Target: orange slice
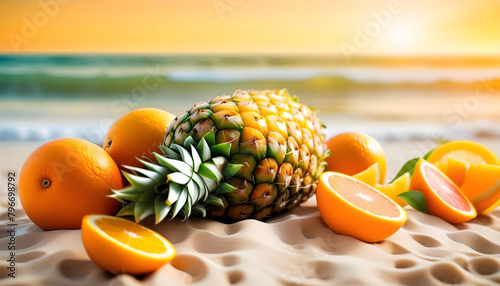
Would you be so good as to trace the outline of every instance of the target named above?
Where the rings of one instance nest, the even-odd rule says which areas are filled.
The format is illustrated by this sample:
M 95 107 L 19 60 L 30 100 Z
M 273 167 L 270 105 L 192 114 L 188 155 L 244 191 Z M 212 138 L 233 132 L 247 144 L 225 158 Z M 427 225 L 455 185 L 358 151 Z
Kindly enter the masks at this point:
M 362 182 L 347 175 L 335 172 L 325 172 L 320 177 L 317 192 L 317 200 L 318 206 L 322 219 L 330 229 L 339 234 L 345 234 L 367 242 L 374 242 L 386 239 L 400 229 L 407 219 L 407 214 L 402 208 L 387 196 L 370 186 Z
M 500 161 L 493 151 L 481 144 L 476 142 L 464 140 L 457 140 L 455 141 L 448 142 L 437 147 L 433 150 L 427 161 L 437 166 L 441 169 L 443 165 L 448 164 L 448 158 L 457 159 L 467 163 L 482 163 L 500 165 Z
M 404 200 L 396 196 L 402 193 L 406 192 L 410 190 L 410 185 L 411 177 L 409 173 L 405 173 L 390 184 L 383 185 L 381 184 L 375 184 L 374 187 L 386 195 L 397 203 L 402 207 L 408 204 Z
M 361 181 L 371 186 L 375 186 L 380 180 L 380 175 L 379 164 L 375 163 L 365 170 L 352 176 L 352 177 Z
M 451 223 L 461 223 L 473 219 L 477 214 L 471 202 L 465 197 L 457 186 L 444 174 L 435 166 L 421 158 L 416 164 L 414 173 L 411 179 L 410 189 L 422 192 L 426 198 L 427 204 L 427 213 L 435 215 Z
M 126 273 L 136 275 L 149 273 L 159 268 L 172 260 L 176 253 L 172 244 L 159 234 L 143 226 L 131 221 L 121 218 L 104 215 L 86 215 L 82 221 L 82 226 L 81 230 L 83 243 L 87 253 L 93 262 L 105 270 L 114 273 Z
M 470 164 L 461 160 L 449 157 L 445 166 L 444 171 L 442 168 L 441 171 L 446 175 L 459 187 L 463 184 L 465 178 Z
M 460 188 L 464 195 L 470 199 L 479 214 L 485 214 L 492 210 L 500 204 L 500 166 L 487 164 L 471 164 L 468 170 L 463 183 Z

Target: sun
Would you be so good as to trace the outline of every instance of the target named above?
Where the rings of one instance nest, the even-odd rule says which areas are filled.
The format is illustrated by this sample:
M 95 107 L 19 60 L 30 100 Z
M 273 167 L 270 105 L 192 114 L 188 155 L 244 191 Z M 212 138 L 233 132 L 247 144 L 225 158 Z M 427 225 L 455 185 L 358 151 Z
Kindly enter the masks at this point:
M 387 26 L 381 33 L 380 38 L 380 42 L 384 43 L 385 48 L 390 49 L 393 53 L 402 54 L 406 54 L 415 51 L 415 46 L 419 44 L 419 39 L 422 35 L 419 33 L 418 28 L 416 24 L 408 21 L 405 22 L 401 21 L 394 21 Z

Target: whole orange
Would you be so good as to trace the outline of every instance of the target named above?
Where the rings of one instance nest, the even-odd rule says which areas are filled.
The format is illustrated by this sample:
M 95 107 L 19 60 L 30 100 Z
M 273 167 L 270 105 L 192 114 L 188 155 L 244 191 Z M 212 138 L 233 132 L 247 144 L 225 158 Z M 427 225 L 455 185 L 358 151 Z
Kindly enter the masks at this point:
M 327 166 L 326 171 L 331 171 L 343 173 L 347 175 L 353 175 L 362 172 L 374 164 L 379 162 L 379 183 L 383 184 L 385 180 L 387 166 L 384 152 L 380 143 L 370 136 L 366 134 L 353 132 L 347 132 L 335 136 L 326 141 L 327 148 L 331 151 L 331 155 L 326 158 Z
M 142 164 L 136 160 L 136 157 L 140 158 L 145 155 L 151 159 L 155 159 L 151 152 L 160 152 L 159 146 L 163 141 L 165 133 L 169 125 L 175 118 L 175 116 L 165 111 L 154 108 L 140 108 L 132 111 L 124 115 L 115 122 L 108 131 L 104 141 L 104 149 L 114 160 L 121 169 L 123 165 L 138 167 L 142 167 Z
M 95 213 L 112 215 L 116 214 L 120 207 L 119 202 L 112 198 L 107 197 L 111 189 L 119 189 L 123 187 L 119 169 L 111 157 L 100 147 L 90 142 L 75 138 L 61 138 L 47 142 L 36 149 L 26 160 L 21 170 L 19 180 L 19 195 L 21 204 L 28 217 L 37 225 L 45 230 L 64 229 L 80 229 L 82 218 L 87 214 Z

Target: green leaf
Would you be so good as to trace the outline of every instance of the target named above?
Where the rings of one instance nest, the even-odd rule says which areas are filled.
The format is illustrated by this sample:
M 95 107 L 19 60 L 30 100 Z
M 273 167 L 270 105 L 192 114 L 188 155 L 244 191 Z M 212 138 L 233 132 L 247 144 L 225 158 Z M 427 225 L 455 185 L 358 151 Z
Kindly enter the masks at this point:
M 122 167 L 123 167 L 130 170 L 135 172 L 136 173 L 141 174 L 151 179 L 157 183 L 161 183 L 164 181 L 165 177 L 157 172 L 146 169 L 134 167 L 132 166 L 122 165 Z
M 222 181 L 223 177 L 222 173 L 219 169 L 218 165 L 216 164 L 220 164 L 222 163 L 218 160 L 217 161 L 219 162 L 215 163 L 215 161 L 213 160 L 210 161 L 203 164 L 204 165 L 208 168 L 215 174 L 216 178 L 215 180 L 218 182 Z M 228 160 L 224 158 L 225 162 L 226 161 Z M 220 158 L 222 157 L 217 157 Z M 217 158 L 213 158 L 216 159 L 217 159 Z
M 165 203 L 170 206 L 175 203 L 178 199 L 183 188 L 183 186 L 173 182 L 172 181 L 169 185 L 169 190 L 167 199 Z
M 117 192 L 113 192 L 112 194 L 108 195 L 105 196 L 111 198 L 112 198 L 116 200 L 122 204 L 125 204 L 126 203 L 126 199 L 121 197 L 121 194 Z
M 183 207 L 187 200 L 188 195 L 187 190 L 188 189 L 183 189 L 180 194 L 179 198 L 173 206 L 173 213 L 172 218 L 174 218 Z
M 169 148 L 163 145 L 160 145 L 159 147 L 165 155 L 166 156 L 169 158 L 180 160 L 182 160 L 181 159 L 180 155 L 176 153 L 176 152 Z M 155 157 L 158 157 L 154 154 L 157 154 L 156 152 L 153 152 L 153 155 L 155 155 Z M 157 155 L 159 155 L 162 156 L 159 154 Z
M 199 193 L 199 189 L 196 183 L 192 180 L 188 182 L 187 187 L 188 192 L 192 202 L 196 202 L 198 201 Z
M 126 172 L 122 171 L 122 173 L 130 184 L 135 188 L 140 191 L 145 191 L 153 187 L 156 183 L 155 181 L 149 178 L 133 175 Z
M 154 214 L 155 213 L 154 206 L 152 203 L 142 203 L 136 202 L 134 209 L 134 215 L 136 223 L 140 222 L 147 217 Z
M 214 131 L 210 131 L 201 138 L 205 139 L 208 145 L 211 146 L 215 145 L 215 135 Z
M 210 179 L 206 177 L 202 176 L 202 178 L 206 186 L 207 189 L 208 187 L 208 192 L 205 192 L 205 196 L 203 200 L 204 201 L 205 201 L 209 193 L 210 192 L 214 191 L 217 187 L 217 181 Z
M 197 151 L 200 156 L 202 162 L 205 162 L 211 159 L 212 158 L 210 148 L 208 144 L 203 137 L 198 144 L 196 148 Z
M 202 163 L 202 161 L 194 145 L 191 145 L 191 156 L 193 160 L 193 168 L 194 172 L 198 172 L 199 168 L 199 167 Z
M 151 163 L 155 164 L 156 162 L 150 158 L 146 156 L 143 154 L 142 157 L 142 159 Z
M 156 197 L 154 202 L 155 212 L 155 224 L 157 224 L 164 220 L 165 218 L 168 214 L 171 208 L 171 206 L 167 205 L 166 202 L 166 196 L 165 194 L 161 194 Z
M 212 157 L 218 156 L 222 156 L 229 159 L 230 155 L 231 148 L 231 144 L 226 142 L 227 143 L 223 143 L 215 145 L 214 145 L 210 148 L 212 153 Z
M 410 176 L 412 176 L 416 165 L 418 161 L 421 158 L 414 158 L 406 162 L 400 170 L 395 177 L 390 183 L 394 182 L 394 181 L 407 172 L 409 172 Z M 435 149 L 434 147 L 433 149 L 426 153 L 422 158 L 426 160 L 429 158 Z
M 428 153 L 424 155 L 423 159 L 427 160 L 431 155 L 436 148 L 432 148 L 434 149 L 431 149 Z
M 200 167 L 198 173 L 199 174 L 202 176 L 213 180 L 216 181 L 218 180 L 217 175 L 213 172 L 212 168 L 209 168 L 207 163 L 200 165 Z
M 231 192 L 232 192 L 237 189 L 237 188 L 225 182 L 223 182 L 223 183 L 219 185 L 218 190 L 218 194 L 225 194 Z
M 228 161 L 229 160 L 225 157 L 221 156 L 217 156 L 217 157 L 212 158 L 212 160 L 218 170 L 219 170 L 221 173 L 224 168 Z M 222 177 L 221 178 L 222 180 Z
M 163 155 L 167 155 L 167 149 L 169 149 L 168 147 L 162 144 L 158 146 L 161 151 L 162 151 Z
M 172 173 L 167 176 L 168 182 L 173 182 L 178 184 L 183 185 L 187 184 L 190 180 L 190 177 L 189 177 L 184 174 L 180 172 L 175 172 L 173 173 Z
M 176 149 L 181 156 L 182 157 L 182 161 L 186 163 L 191 168 L 193 168 L 193 159 L 191 158 L 191 154 L 185 149 L 181 146 L 176 144 L 172 144 L 170 148 L 175 149 Z
M 191 211 L 192 201 L 190 196 L 187 197 L 187 202 L 188 203 L 184 204 L 184 213 L 186 214 L 186 218 L 190 216 L 191 215 Z
M 153 202 L 157 194 L 154 190 L 148 190 L 150 191 L 143 192 L 139 198 L 138 198 L 136 202 L 139 203 L 149 203 Z
M 131 185 L 130 185 L 126 187 L 118 190 L 112 189 L 110 190 L 114 193 L 118 192 L 121 193 L 142 193 L 136 189 Z
M 125 203 L 125 201 L 136 201 L 138 197 L 142 194 L 142 191 L 137 191 L 134 187 L 134 191 L 133 192 L 129 192 L 121 190 L 112 190 L 111 189 L 112 193 L 111 195 L 107 195 L 107 197 L 113 198 L 117 200 L 122 203 Z
M 205 202 L 208 204 L 222 206 L 220 207 L 224 207 L 224 205 L 221 199 L 211 194 L 210 194 Z
M 158 173 L 165 177 L 170 171 L 169 169 L 157 164 L 148 162 L 144 160 L 137 158 L 136 159 L 147 168 L 150 170 Z
M 120 211 L 115 215 L 118 216 L 129 216 L 134 215 L 135 202 L 131 202 L 133 203 L 128 204 L 124 207 L 120 209 Z
M 394 181 L 407 172 L 412 176 L 416 165 L 418 161 L 421 158 L 413 158 L 405 163 L 399 171 L 395 177 L 389 184 L 393 183 Z
M 193 180 L 196 184 L 199 190 L 199 193 L 198 197 L 196 201 L 205 200 L 208 195 L 208 191 L 209 191 L 203 179 L 200 175 L 195 173 L 192 178 Z
M 421 212 L 426 213 L 427 213 L 427 206 L 426 199 L 423 193 L 419 191 L 417 191 L 411 190 L 400 194 L 396 196 L 401 198 L 411 206 L 415 209 Z
M 242 168 L 243 164 L 235 164 L 227 163 L 224 168 L 222 172 L 224 176 L 225 180 L 229 180 L 231 178 Z
M 206 217 L 206 210 L 204 206 L 200 204 L 196 204 L 193 206 L 193 210 L 197 211 L 198 212 L 203 216 L 201 217 Z
M 180 172 L 190 177 L 192 175 L 193 171 L 192 166 L 191 168 L 188 164 L 181 160 L 172 159 L 161 156 L 157 157 L 159 163 L 173 171 Z
M 197 144 L 197 142 L 191 137 L 193 136 L 188 136 L 185 140 L 183 146 L 184 144 L 184 148 L 188 150 L 190 149 L 190 146 L 196 146 Z

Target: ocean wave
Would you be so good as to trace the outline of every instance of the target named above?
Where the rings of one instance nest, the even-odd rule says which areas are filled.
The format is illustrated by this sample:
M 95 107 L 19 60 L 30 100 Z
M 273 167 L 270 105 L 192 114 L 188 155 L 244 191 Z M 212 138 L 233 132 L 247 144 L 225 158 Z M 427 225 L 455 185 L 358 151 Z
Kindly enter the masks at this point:
M 4 78 L 3 83 L 8 84 L 7 80 L 12 81 L 23 79 L 28 82 L 35 82 L 42 80 L 64 81 L 69 79 L 111 81 L 123 79 L 134 81 L 153 76 L 165 78 L 173 82 L 247 82 L 267 80 L 278 80 L 285 81 L 308 80 L 318 78 L 336 78 L 349 80 L 360 83 L 372 83 L 391 84 L 406 83 L 425 84 L 443 81 L 462 83 L 470 83 L 495 78 L 500 78 L 500 68 L 426 68 L 354 67 L 336 67 L 332 68 L 312 67 L 250 67 L 228 68 L 224 67 L 216 68 L 184 68 L 180 67 L 175 69 L 158 66 L 146 67 L 123 67 L 119 68 L 101 67 L 52 67 L 36 68 L 23 66 L 25 67 L 0 67 L 0 76 Z
M 307 86 L 324 85 L 346 88 L 362 88 L 366 86 L 390 87 L 400 85 L 415 87 L 446 86 L 470 87 L 478 82 L 487 80 L 492 81 L 500 78 L 500 60 L 462 59 L 462 65 L 451 59 L 436 59 L 425 61 L 402 59 L 364 59 L 348 65 L 342 58 L 328 57 L 301 57 L 253 56 L 155 56 L 126 55 L 122 56 L 99 55 L 0 56 L 0 96 L 32 96 L 33 94 L 49 96 L 59 92 L 67 93 L 92 92 L 101 95 L 110 92 L 123 92 L 144 84 L 145 78 L 153 77 L 162 83 L 159 88 L 182 88 L 191 87 L 195 84 L 208 84 L 219 85 L 239 83 L 243 86 L 253 86 L 263 82 L 276 86 L 288 86 L 294 83 L 301 83 Z
M 497 82 L 500 77 L 500 69 L 430 69 L 346 67 L 340 68 L 206 68 L 184 68 L 165 70 L 160 68 L 140 69 L 122 69 L 116 70 L 93 67 L 84 69 L 52 68 L 46 70 L 22 71 L 11 72 L 4 69 L 0 70 L 0 98 L 14 98 L 18 99 L 36 97 L 65 97 L 69 95 L 82 95 L 90 98 L 105 97 L 109 94 L 126 93 L 137 87 L 144 86 L 145 81 L 158 84 L 151 93 L 161 94 L 167 91 L 175 91 L 184 94 L 192 90 L 225 92 L 240 88 L 279 88 L 286 87 L 301 90 L 306 88 L 313 93 L 317 91 L 334 93 L 343 89 L 408 88 L 412 89 L 425 88 L 473 88 L 482 82 Z

